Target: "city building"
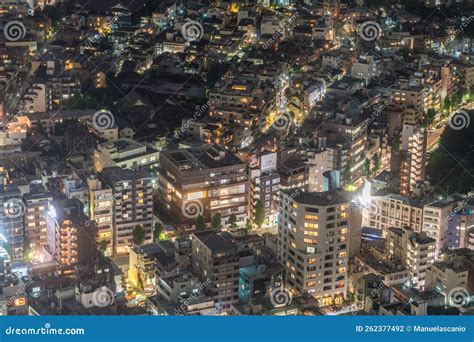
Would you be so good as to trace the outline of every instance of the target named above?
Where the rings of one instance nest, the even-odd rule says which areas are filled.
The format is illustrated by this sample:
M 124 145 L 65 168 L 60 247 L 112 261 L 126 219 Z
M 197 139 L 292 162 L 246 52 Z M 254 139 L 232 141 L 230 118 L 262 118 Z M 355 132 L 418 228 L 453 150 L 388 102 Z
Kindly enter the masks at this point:
M 29 193 L 24 195 L 24 199 L 26 207 L 26 211 L 24 217 L 25 235 L 25 239 L 29 246 L 31 257 L 35 260 L 44 260 L 44 256 L 43 254 L 44 248 L 47 244 L 47 230 L 48 226 L 47 221 L 47 214 L 50 202 L 53 200 L 53 195 L 43 192 L 41 193 Z
M 52 260 L 57 263 L 59 273 L 65 275 L 74 275 L 76 266 L 84 268 L 91 264 L 96 258 L 97 250 L 95 225 L 88 220 L 82 213 L 82 206 L 79 201 L 72 199 L 73 200 L 55 201 L 49 203 L 47 215 L 47 221 L 48 225 L 47 232 L 47 244 L 46 249 L 50 253 Z
M 89 219 L 95 222 L 97 229 L 97 242 L 100 248 L 101 244 L 105 244 L 105 248 L 104 252 L 108 255 L 113 254 L 114 240 L 114 208 L 115 198 L 112 192 L 112 188 L 103 183 L 97 175 L 92 175 L 87 178 L 87 185 L 89 196 L 87 203 L 88 203 L 88 209 Z
M 278 238 L 278 259 L 286 271 L 286 284 L 293 290 L 300 294 L 309 294 L 315 297 L 322 306 L 342 303 L 346 297 L 347 293 L 349 250 L 349 205 L 344 193 L 336 192 L 314 193 L 295 192 L 291 190 L 287 190 L 281 193 L 279 217 Z
M 23 216 L 25 212 L 25 207 L 20 189 L 17 186 L 0 184 L 0 205 L 1 241 L 3 241 L 4 247 L 12 260 L 19 260 L 23 257 L 24 239 L 24 227 Z
M 399 228 L 392 227 L 387 230 L 386 249 L 386 257 L 395 264 L 399 264 L 407 268 L 411 278 L 410 281 L 413 285 L 419 288 L 423 288 L 426 280 L 426 270 L 433 264 L 435 257 L 436 240 L 428 236 L 424 233 L 420 233 L 414 232 L 411 228 L 407 227 Z
M 469 270 L 464 267 L 461 258 L 458 258 L 453 261 L 446 262 L 446 261 L 435 262 L 427 271 L 426 278 L 426 289 L 434 289 L 443 294 L 446 299 L 446 305 L 450 305 L 449 300 L 450 300 L 449 296 L 452 290 L 458 288 L 468 289 L 468 284 Z
M 237 225 L 241 227 L 245 225 L 248 216 L 249 190 L 249 181 L 247 165 L 231 152 L 218 145 L 205 145 L 200 147 L 178 150 L 164 150 L 160 154 L 159 182 L 161 201 L 164 206 L 178 221 L 178 227 L 183 230 L 188 231 L 194 230 L 197 216 L 202 215 L 205 222 L 209 223 L 214 215 L 220 214 L 222 226 L 226 225 L 231 215 L 235 215 Z
M 446 246 L 447 242 L 447 235 L 449 220 L 451 218 L 453 210 L 456 208 L 459 198 L 451 197 L 447 197 L 447 198 L 434 201 L 425 205 L 423 209 L 423 220 L 422 231 L 432 238 L 436 241 L 436 256 L 438 257 Z
M 145 166 L 153 166 L 158 162 L 159 156 L 159 151 L 152 147 L 127 138 L 121 138 L 121 139 L 109 141 L 98 145 L 94 152 L 94 167 L 97 172 L 102 172 L 103 169 L 109 167 L 118 167 L 132 169 L 141 168 Z
M 401 142 L 401 150 L 403 155 L 400 172 L 400 193 L 403 195 L 409 195 L 417 182 L 423 180 L 425 176 L 427 140 L 427 134 L 426 129 L 411 125 L 404 124 L 403 127 Z
M 112 190 L 113 206 L 113 234 L 112 238 L 113 244 L 113 253 L 128 253 L 131 246 L 135 243 L 133 239 L 133 230 L 138 227 L 145 231 L 143 243 L 151 243 L 153 240 L 152 232 L 153 228 L 153 194 L 152 196 L 154 176 L 144 169 L 135 172 L 131 170 L 118 167 L 111 167 L 102 170 L 101 179 Z M 109 204 L 103 204 L 107 207 Z
M 391 193 L 384 195 L 382 190 L 382 195 L 377 195 L 377 193 L 370 197 L 370 203 L 368 209 L 364 210 L 363 221 L 363 226 L 376 228 L 382 230 L 384 236 L 386 233 L 388 228 L 393 227 L 397 227 L 401 228 L 406 227 L 410 227 L 416 232 L 422 232 L 423 214 L 423 204 L 418 200 L 404 196 Z
M 229 311 L 231 304 L 238 303 L 239 269 L 239 256 L 237 246 L 233 243 L 228 235 L 224 233 L 220 233 L 210 230 L 193 233 L 192 237 L 193 241 L 192 248 L 192 270 L 199 278 L 201 282 L 210 284 L 207 287 L 212 294 L 216 308 L 221 312 Z

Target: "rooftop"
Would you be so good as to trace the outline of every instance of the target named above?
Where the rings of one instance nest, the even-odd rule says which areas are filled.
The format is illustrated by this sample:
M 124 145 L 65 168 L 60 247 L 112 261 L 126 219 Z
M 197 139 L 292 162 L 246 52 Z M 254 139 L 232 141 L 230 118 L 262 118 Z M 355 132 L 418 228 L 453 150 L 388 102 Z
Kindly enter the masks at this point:
M 230 240 L 230 237 L 212 230 L 205 230 L 207 231 L 195 232 L 194 234 L 195 238 L 199 239 L 202 243 L 206 245 L 213 253 L 226 252 L 236 252 L 237 248 L 235 244 Z
M 297 189 L 291 189 L 283 191 L 283 192 L 295 201 L 299 203 L 304 204 L 320 206 L 328 206 L 340 204 L 348 202 L 348 193 L 342 191 L 320 192 L 303 192 Z

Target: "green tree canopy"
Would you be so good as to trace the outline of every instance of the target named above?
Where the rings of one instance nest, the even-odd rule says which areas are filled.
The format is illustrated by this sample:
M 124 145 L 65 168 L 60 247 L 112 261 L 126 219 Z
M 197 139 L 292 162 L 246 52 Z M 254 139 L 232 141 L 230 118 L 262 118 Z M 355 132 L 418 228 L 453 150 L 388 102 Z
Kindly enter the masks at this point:
M 265 208 L 263 202 L 260 200 L 258 200 L 255 206 L 255 223 L 260 229 L 263 224 L 265 219 Z
M 220 213 L 216 213 L 212 216 L 211 221 L 211 225 L 213 229 L 221 229 L 221 219 L 222 217 Z
M 203 215 L 199 215 L 196 220 L 196 230 L 201 231 L 206 229 L 206 224 Z
M 145 239 L 146 233 L 145 229 L 141 226 L 136 226 L 133 231 L 132 236 L 133 234 L 133 239 L 137 245 L 141 245 L 144 243 Z

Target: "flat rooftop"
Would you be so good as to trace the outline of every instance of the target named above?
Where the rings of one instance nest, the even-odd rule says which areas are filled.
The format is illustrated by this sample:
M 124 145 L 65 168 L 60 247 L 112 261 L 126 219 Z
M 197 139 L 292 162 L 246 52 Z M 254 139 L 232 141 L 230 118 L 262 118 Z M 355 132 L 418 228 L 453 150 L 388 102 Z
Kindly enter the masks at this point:
M 236 251 L 237 247 L 232 241 L 221 233 L 211 230 L 206 230 L 208 231 L 194 232 L 195 237 L 201 241 L 205 245 L 214 253 L 223 252 Z
M 182 171 L 192 171 L 197 170 L 218 168 L 244 164 L 236 155 L 219 145 L 213 144 L 215 145 L 210 145 L 180 150 L 169 150 L 161 152 L 162 157 L 165 157 L 169 160 Z
M 349 194 L 343 191 L 319 192 L 304 192 L 300 190 L 290 189 L 288 190 L 282 191 L 295 201 L 302 204 L 321 206 L 328 206 L 346 203 L 349 201 Z

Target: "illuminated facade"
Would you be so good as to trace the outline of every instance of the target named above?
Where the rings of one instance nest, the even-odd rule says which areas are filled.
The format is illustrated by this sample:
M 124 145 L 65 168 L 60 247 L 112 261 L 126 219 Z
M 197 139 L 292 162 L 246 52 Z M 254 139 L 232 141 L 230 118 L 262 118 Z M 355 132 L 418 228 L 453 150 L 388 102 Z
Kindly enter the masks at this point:
M 411 280 L 411 284 L 419 288 L 423 288 L 426 278 L 426 271 L 433 264 L 435 257 L 435 253 L 436 241 L 423 233 L 416 233 L 410 227 L 398 228 L 390 227 L 387 232 L 386 251 L 386 257 L 395 264 L 400 264 L 408 270 Z
M 96 175 L 91 175 L 87 180 L 87 184 L 89 191 L 89 218 L 97 224 L 97 242 L 102 244 L 102 241 L 106 241 L 106 254 L 112 254 L 114 242 L 113 239 L 113 218 L 114 198 L 112 192 L 112 188 L 106 187 Z
M 0 185 L 0 231 L 2 238 L 6 239 L 8 245 L 6 249 L 9 254 L 11 259 L 18 260 L 23 257 L 24 238 L 23 233 L 23 220 L 24 206 L 21 193 L 19 187 L 8 185 L 9 186 Z
M 403 158 L 401 163 L 400 176 L 400 193 L 403 195 L 407 195 L 411 193 L 417 182 L 423 180 L 425 175 L 425 171 L 427 142 L 427 134 L 426 129 L 411 125 L 407 125 L 403 125 L 401 148 Z
M 161 200 L 164 205 L 178 220 L 180 229 L 189 230 L 194 230 L 197 216 L 202 215 L 206 222 L 210 222 L 212 216 L 219 212 L 221 216 L 221 221 L 224 226 L 232 214 L 236 217 L 238 226 L 244 226 L 248 216 L 249 188 L 249 181 L 247 165 L 236 156 L 219 145 L 209 145 L 197 148 L 161 151 L 160 156 L 159 184 L 162 195 Z
M 384 235 L 389 227 L 403 227 L 408 226 L 412 227 L 414 231 L 421 232 L 422 228 L 423 208 L 421 204 L 414 200 L 407 197 L 395 194 L 389 194 L 384 196 L 371 196 L 370 210 L 364 210 L 363 219 L 363 226 L 371 227 L 381 229 Z
M 193 271 L 203 283 L 208 284 L 207 287 L 212 294 L 216 308 L 221 311 L 226 311 L 230 309 L 230 305 L 238 302 L 239 266 L 239 256 L 237 247 L 226 235 L 210 230 L 199 232 L 193 233 L 192 254 L 192 265 Z
M 105 168 L 102 173 L 102 180 L 112 189 L 113 205 L 113 253 L 128 253 L 130 247 L 133 243 L 133 230 L 138 226 L 142 227 L 145 231 L 144 243 L 151 243 L 153 240 L 152 234 L 153 218 L 153 195 L 152 197 L 153 178 L 152 174 L 143 169 L 137 172 L 127 169 L 123 169 L 119 167 Z
M 94 152 L 94 167 L 97 172 L 101 172 L 104 168 L 111 167 L 119 167 L 133 169 L 157 163 L 159 154 L 158 150 L 130 139 L 124 138 L 110 141 L 98 145 Z
M 88 220 L 82 213 L 83 209 L 80 201 L 74 200 L 54 201 L 49 204 L 47 216 L 48 227 L 47 230 L 47 250 L 53 259 L 57 262 L 59 272 L 63 274 L 74 274 L 73 268 L 79 266 L 86 266 L 91 264 L 97 253 L 97 246 L 95 238 L 96 234 L 96 229 L 94 224 Z
M 286 283 L 291 289 L 300 294 L 309 294 L 318 299 L 321 306 L 336 304 L 341 304 L 346 297 L 349 253 L 349 217 L 348 202 L 342 193 L 335 192 L 313 193 L 298 193 L 288 190 L 281 193 L 278 234 L 278 259 L 286 271 Z
M 24 195 L 26 206 L 26 212 L 24 217 L 25 227 L 25 236 L 28 242 L 30 250 L 32 254 L 31 256 L 35 259 L 42 260 L 43 247 L 47 245 L 47 215 L 49 203 L 53 200 L 52 195 L 47 193 L 31 193 Z

